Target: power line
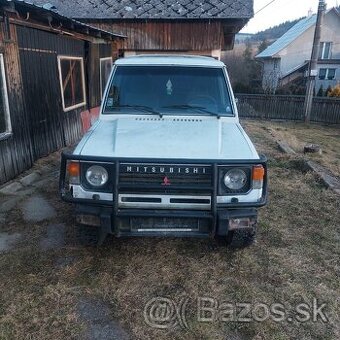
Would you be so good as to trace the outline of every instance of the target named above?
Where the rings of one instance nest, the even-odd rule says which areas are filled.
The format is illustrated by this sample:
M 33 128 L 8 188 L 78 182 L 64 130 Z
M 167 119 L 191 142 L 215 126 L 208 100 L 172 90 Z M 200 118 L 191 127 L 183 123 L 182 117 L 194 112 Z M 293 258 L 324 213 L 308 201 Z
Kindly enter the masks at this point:
M 256 15 L 263 10 L 276 1 L 278 0 L 273 0 L 271 1 L 263 7 L 257 11 L 254 15 Z

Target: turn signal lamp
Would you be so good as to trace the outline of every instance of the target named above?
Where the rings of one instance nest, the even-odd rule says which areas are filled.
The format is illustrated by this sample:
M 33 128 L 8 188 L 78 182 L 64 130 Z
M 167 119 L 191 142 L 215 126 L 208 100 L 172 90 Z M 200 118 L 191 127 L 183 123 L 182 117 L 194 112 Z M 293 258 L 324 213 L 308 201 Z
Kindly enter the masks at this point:
M 79 162 L 78 162 L 73 161 L 69 162 L 67 166 L 67 170 L 69 178 L 69 183 L 72 184 L 77 185 L 75 184 L 80 184 L 80 166 Z
M 262 189 L 264 180 L 265 172 L 265 170 L 263 166 L 262 165 L 258 165 L 253 167 L 252 175 L 253 185 L 253 189 Z

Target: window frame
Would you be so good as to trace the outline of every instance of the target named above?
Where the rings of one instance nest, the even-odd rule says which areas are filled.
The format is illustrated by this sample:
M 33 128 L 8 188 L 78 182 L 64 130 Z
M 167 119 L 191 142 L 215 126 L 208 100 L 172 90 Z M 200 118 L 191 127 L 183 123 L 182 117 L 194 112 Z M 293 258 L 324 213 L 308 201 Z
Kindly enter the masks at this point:
M 99 66 L 100 70 L 100 89 L 101 99 L 103 99 L 105 93 L 105 87 L 103 90 L 102 79 L 102 69 L 101 65 L 102 61 L 105 61 L 110 60 L 111 62 L 111 70 L 110 74 L 112 73 L 113 67 L 113 60 L 112 56 L 108 57 L 104 57 L 99 59 L 100 61 Z M 108 79 L 109 82 L 110 78 L 110 76 Z
M 321 42 L 320 45 L 320 60 L 327 60 L 331 59 L 332 51 L 332 42 L 328 41 L 324 42 Z M 329 44 L 329 48 L 327 58 L 325 55 L 327 44 Z
M 107 103 L 109 98 L 109 93 L 115 78 L 115 74 L 118 68 L 139 67 L 151 66 L 158 67 L 167 67 L 172 66 L 170 67 L 187 68 L 201 68 L 205 70 L 206 66 L 177 65 L 166 64 L 164 65 L 154 64 L 142 65 L 144 64 L 128 65 L 119 65 L 113 64 L 113 67 L 108 85 L 109 89 L 103 99 L 101 115 L 103 116 L 107 115 L 122 114 L 121 112 L 114 113 L 110 113 L 106 112 Z M 234 118 L 238 117 L 238 112 L 233 91 L 232 92 L 232 88 L 226 66 L 221 67 L 219 66 L 213 66 L 207 68 L 217 69 L 221 69 L 223 76 L 224 81 L 230 102 L 231 108 L 231 114 L 225 115 L 221 115 L 221 117 L 226 118 Z M 195 113 L 187 113 L 191 116 L 195 116 Z M 201 114 L 206 117 L 210 115 L 207 115 Z M 135 113 L 127 113 L 132 115 Z
M 336 68 L 320 68 L 319 71 L 319 80 L 326 80 L 331 81 L 335 79 L 336 78 L 336 74 L 337 70 Z M 329 74 L 330 70 L 334 70 L 334 74 L 333 78 L 329 79 Z M 324 70 L 325 74 L 324 77 L 321 78 L 320 75 L 320 71 L 323 70 Z
M 7 84 L 6 73 L 5 68 L 4 57 L 3 53 L 0 53 L 0 65 L 2 81 L 3 86 L 0 90 L 1 90 L 1 94 L 3 98 L 4 114 L 6 130 L 3 132 L 0 131 L 0 140 L 3 140 L 7 138 L 12 135 L 12 128 L 10 111 L 8 93 Z
M 63 110 L 64 112 L 68 112 L 77 108 L 81 107 L 86 106 L 87 102 L 86 94 L 85 73 L 84 63 L 84 59 L 85 58 L 81 57 L 62 55 L 58 55 L 57 59 L 58 61 L 59 80 L 60 84 L 61 93 Z M 81 69 L 81 73 L 82 89 L 84 101 L 82 102 L 66 108 L 65 103 L 64 93 L 62 79 L 61 61 L 63 60 L 76 60 L 80 61 Z

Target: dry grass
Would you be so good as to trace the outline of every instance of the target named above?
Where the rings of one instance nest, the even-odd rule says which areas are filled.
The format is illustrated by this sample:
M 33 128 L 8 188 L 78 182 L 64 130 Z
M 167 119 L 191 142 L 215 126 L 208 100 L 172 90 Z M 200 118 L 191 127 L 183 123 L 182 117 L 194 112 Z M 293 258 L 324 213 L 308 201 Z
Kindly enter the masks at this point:
M 304 146 L 308 144 L 319 144 L 323 150 L 322 155 L 316 154 L 308 154 L 307 157 L 316 161 L 322 164 L 340 178 L 340 126 L 330 126 L 313 124 L 307 125 L 300 122 L 266 122 L 265 126 L 274 130 L 276 135 L 284 140 L 299 154 L 303 154 Z M 253 122 L 249 122 L 246 124 L 258 125 L 258 123 Z
M 0 339 L 72 339 L 81 338 L 86 325 L 79 317 L 76 306 L 78 299 L 84 295 L 107 303 L 110 307 L 112 316 L 117 318 L 134 339 L 336 339 L 340 339 L 339 318 L 339 254 L 340 199 L 334 194 L 323 188 L 312 174 L 301 172 L 295 162 L 280 154 L 269 134 L 263 129 L 264 123 L 245 122 L 246 128 L 261 152 L 265 152 L 270 157 L 270 204 L 261 210 L 258 239 L 256 245 L 241 251 L 230 251 L 207 240 L 157 239 L 119 239 L 113 240 L 100 249 L 83 248 L 74 244 L 73 221 L 70 207 L 60 202 L 57 196 L 55 182 L 44 188 L 42 192 L 59 211 L 58 220 L 68 225 L 69 237 L 67 246 L 63 249 L 43 252 L 38 249 L 36 240 L 45 232 L 46 224 L 28 225 L 22 220 L 19 211 L 13 211 L 11 230 L 25 232 L 26 238 L 17 250 L 0 255 L 0 292 Z M 239 302 L 266 303 L 280 302 L 291 308 L 301 302 L 311 302 L 314 297 L 327 304 L 326 312 L 330 320 L 327 324 L 321 322 L 291 323 L 287 322 L 277 323 L 270 321 L 245 323 L 229 322 L 201 323 L 197 321 L 195 298 L 200 297 L 213 297 L 221 302 L 235 303 Z M 185 296 L 190 298 L 187 315 L 190 330 L 184 330 L 179 327 L 171 330 L 155 330 L 146 325 L 143 316 L 144 305 L 152 298 L 162 296 L 178 301 Z M 67 266 L 57 266 L 58 259 L 74 258 Z

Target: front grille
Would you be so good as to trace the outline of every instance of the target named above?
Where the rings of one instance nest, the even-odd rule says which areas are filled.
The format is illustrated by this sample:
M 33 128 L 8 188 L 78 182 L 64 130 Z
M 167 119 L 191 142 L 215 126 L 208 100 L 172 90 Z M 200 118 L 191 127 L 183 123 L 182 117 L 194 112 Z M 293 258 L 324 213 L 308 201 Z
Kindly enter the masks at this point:
M 151 164 L 120 164 L 119 184 L 120 192 L 125 193 L 131 192 L 158 193 L 194 194 L 211 192 L 212 186 L 212 168 L 208 165 L 173 165 Z

